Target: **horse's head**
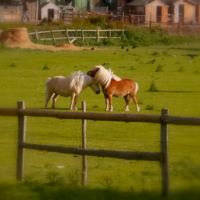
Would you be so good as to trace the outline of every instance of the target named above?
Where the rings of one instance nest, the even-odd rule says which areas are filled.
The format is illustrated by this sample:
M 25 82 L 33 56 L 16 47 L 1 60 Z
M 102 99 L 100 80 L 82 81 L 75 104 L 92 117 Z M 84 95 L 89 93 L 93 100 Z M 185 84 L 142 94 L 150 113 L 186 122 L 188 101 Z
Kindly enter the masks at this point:
M 93 81 L 90 85 L 90 86 L 95 93 L 98 94 L 100 93 L 100 90 L 99 85 L 94 82 Z
M 94 77 L 97 72 L 98 72 L 99 68 L 95 68 L 92 70 L 87 72 L 87 76 L 88 75 L 92 77 Z
M 100 92 L 99 84 L 94 81 L 93 76 L 94 78 L 96 71 L 94 74 L 93 71 L 88 71 L 87 74 L 90 80 L 90 85 L 89 85 L 96 94 L 99 94 Z

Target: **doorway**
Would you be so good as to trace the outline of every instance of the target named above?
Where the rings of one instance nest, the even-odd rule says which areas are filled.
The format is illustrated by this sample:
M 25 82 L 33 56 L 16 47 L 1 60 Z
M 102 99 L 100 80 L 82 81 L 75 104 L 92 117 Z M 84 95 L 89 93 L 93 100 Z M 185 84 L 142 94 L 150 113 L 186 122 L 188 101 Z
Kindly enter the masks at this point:
M 157 17 L 156 21 L 159 22 L 161 22 L 162 14 L 162 6 L 157 6 L 157 12 L 156 17 Z
M 48 19 L 53 18 L 54 18 L 54 9 L 48 9 Z

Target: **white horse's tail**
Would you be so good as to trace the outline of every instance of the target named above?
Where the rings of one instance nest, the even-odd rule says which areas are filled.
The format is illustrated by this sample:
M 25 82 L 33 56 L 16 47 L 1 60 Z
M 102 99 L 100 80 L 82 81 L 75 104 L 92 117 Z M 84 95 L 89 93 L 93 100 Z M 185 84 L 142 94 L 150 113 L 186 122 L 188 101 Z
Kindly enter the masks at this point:
M 136 85 L 135 90 L 135 95 L 139 89 L 139 87 L 138 83 L 135 82 Z
M 48 82 L 52 79 L 48 77 L 48 79 L 45 84 L 46 88 L 45 96 L 45 100 L 47 100 L 48 96 L 49 88 L 47 84 L 48 84 Z

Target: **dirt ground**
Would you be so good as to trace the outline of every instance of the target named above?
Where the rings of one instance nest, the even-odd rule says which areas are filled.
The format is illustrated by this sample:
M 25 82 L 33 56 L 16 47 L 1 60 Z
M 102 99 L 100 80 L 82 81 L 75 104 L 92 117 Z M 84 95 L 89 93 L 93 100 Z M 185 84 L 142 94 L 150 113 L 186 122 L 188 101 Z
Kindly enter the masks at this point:
M 4 44 L 12 48 L 16 47 L 25 48 L 35 49 L 50 50 L 54 51 L 67 50 L 76 51 L 86 49 L 91 50 L 91 47 L 79 47 L 75 46 L 72 44 L 60 44 L 56 46 L 48 45 L 43 45 L 35 44 L 30 41 L 28 33 L 26 28 L 22 27 L 23 28 L 15 28 L 6 30 L 0 33 L 0 43 Z

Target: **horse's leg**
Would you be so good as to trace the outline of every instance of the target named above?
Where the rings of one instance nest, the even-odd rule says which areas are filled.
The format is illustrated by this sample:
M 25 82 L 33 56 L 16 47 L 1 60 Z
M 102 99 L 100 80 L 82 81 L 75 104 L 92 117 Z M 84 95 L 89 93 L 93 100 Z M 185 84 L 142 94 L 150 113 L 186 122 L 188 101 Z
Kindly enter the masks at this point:
M 131 97 L 132 97 L 136 105 L 136 109 L 138 113 L 140 110 L 139 105 L 138 107 L 138 103 L 136 97 L 134 93 L 131 93 Z
M 130 101 L 129 94 L 125 96 L 124 97 L 126 104 L 126 106 L 125 111 L 129 111 L 129 105 Z
M 109 99 L 107 95 L 108 94 L 104 94 L 105 99 L 106 107 L 105 111 L 109 111 L 109 109 L 108 105 Z
M 52 93 L 47 92 L 46 95 L 45 108 L 47 108 L 47 105 L 52 95 Z
M 71 98 L 71 100 L 69 110 L 73 110 L 74 99 L 75 97 L 75 93 L 72 93 Z
M 55 103 L 59 95 L 56 93 L 55 92 L 52 98 L 52 108 L 55 109 Z
M 112 95 L 109 95 L 109 99 L 110 109 L 111 113 L 113 111 L 112 100 Z
M 77 110 L 76 105 L 78 97 L 78 96 L 77 94 L 74 98 L 74 104 L 73 109 L 76 110 Z

